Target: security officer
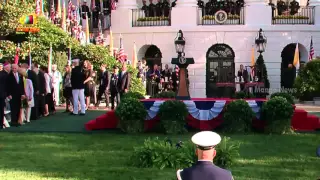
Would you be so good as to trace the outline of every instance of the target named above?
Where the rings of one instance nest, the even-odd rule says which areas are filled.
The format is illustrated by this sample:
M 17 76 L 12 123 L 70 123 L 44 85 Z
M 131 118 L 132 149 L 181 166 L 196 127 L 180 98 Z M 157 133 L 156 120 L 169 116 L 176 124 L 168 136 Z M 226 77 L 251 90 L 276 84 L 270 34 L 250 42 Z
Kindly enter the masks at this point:
M 118 82 L 120 77 L 119 76 L 119 68 L 116 66 L 113 67 L 113 72 L 111 76 L 110 85 L 111 104 L 111 109 L 114 110 L 115 104 L 115 98 L 117 106 L 120 102 L 120 95 L 119 91 Z
M 233 180 L 231 172 L 224 169 L 218 167 L 213 164 L 213 160 L 216 154 L 215 146 L 220 143 L 221 137 L 216 133 L 209 131 L 205 131 L 195 134 L 191 139 L 193 143 L 197 145 L 196 153 L 198 157 L 198 161 L 196 164 L 189 168 L 177 171 L 177 176 L 178 180 Z

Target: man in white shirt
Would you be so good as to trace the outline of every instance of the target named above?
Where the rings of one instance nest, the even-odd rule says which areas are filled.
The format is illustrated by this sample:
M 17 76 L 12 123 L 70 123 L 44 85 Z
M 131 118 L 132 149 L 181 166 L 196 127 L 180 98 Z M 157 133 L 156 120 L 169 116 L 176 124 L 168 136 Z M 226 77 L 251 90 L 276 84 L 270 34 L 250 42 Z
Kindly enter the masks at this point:
M 52 75 L 51 73 L 52 81 L 52 86 L 54 91 L 53 95 L 56 107 L 57 106 L 61 105 L 60 104 L 60 85 L 62 81 L 62 77 L 60 72 L 57 70 L 57 66 L 58 65 L 54 64 L 52 66 Z

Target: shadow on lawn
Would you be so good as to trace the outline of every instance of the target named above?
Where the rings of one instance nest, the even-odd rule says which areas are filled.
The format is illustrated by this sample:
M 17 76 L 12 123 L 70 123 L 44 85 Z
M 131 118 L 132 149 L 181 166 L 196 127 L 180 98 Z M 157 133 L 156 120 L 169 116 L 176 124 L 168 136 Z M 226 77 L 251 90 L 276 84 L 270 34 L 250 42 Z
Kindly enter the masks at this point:
M 37 174 L 38 179 L 51 179 L 56 178 L 60 180 L 80 179 L 81 180 L 144 180 L 171 180 L 175 179 L 175 170 L 167 169 L 162 171 L 154 169 L 140 169 L 128 166 L 127 161 L 131 153 L 134 146 L 141 145 L 147 136 L 160 136 L 151 134 L 143 135 L 124 135 L 119 133 L 86 135 L 80 134 L 54 134 L 2 133 L 0 137 L 0 175 L 9 172 L 15 172 L 10 179 L 16 179 L 35 180 L 30 174 Z M 260 179 L 258 180 L 269 179 L 302 179 L 311 180 L 316 178 L 320 174 L 316 174 L 320 165 L 319 159 L 315 158 L 315 151 L 317 144 L 318 137 L 315 135 L 304 134 L 302 135 L 288 135 L 278 136 L 256 135 L 231 135 L 231 138 L 236 141 L 242 143 L 240 150 L 241 157 L 237 158 L 237 163 L 231 168 L 236 180 Z M 173 135 L 172 140 L 189 140 L 191 134 L 174 136 Z M 164 134 L 159 137 L 166 137 Z M 22 171 L 26 173 L 18 172 Z

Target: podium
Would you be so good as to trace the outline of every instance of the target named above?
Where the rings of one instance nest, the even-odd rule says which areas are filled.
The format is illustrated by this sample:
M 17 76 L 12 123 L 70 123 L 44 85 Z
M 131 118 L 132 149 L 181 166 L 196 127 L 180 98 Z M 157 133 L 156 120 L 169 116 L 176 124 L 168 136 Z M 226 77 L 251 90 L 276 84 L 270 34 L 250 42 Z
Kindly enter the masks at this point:
M 172 59 L 171 63 L 177 65 L 179 68 L 179 81 L 178 90 L 176 95 L 176 99 L 179 100 L 191 100 L 187 83 L 187 68 L 189 64 L 194 64 L 194 59 L 192 58 L 186 58 L 182 56 L 181 56 L 177 58 L 172 58 Z

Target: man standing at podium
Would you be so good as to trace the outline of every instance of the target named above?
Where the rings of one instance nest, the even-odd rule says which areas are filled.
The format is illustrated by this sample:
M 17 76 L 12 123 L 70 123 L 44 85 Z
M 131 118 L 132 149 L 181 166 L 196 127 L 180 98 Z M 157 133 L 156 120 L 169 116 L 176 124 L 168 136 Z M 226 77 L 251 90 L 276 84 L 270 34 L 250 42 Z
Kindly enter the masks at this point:
M 220 143 L 221 137 L 216 133 L 209 131 L 203 131 L 194 135 L 191 140 L 197 147 L 196 154 L 198 157 L 198 162 L 194 165 L 192 167 L 177 171 L 177 179 L 180 180 L 233 180 L 231 172 L 227 170 L 218 167 L 213 164 L 213 160 L 216 154 L 215 146 Z

